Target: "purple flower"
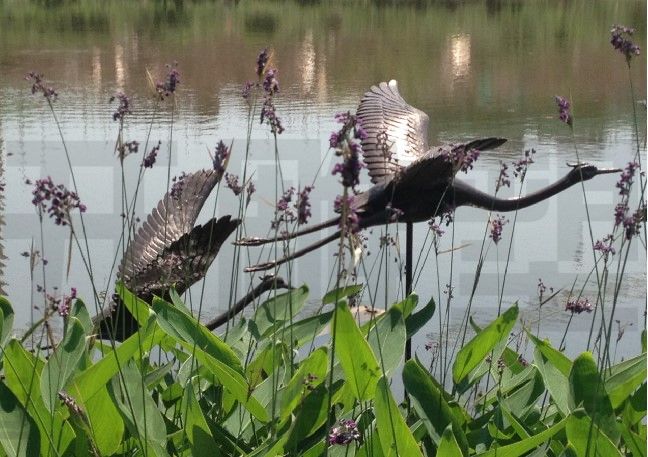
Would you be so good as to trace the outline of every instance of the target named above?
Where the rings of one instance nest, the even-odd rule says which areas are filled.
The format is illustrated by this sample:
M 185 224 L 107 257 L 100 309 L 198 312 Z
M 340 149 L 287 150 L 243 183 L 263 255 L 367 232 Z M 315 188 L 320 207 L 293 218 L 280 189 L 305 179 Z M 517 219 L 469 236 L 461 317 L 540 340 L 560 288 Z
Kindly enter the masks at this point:
M 139 142 L 133 140 L 133 141 L 122 143 L 119 144 L 117 150 L 120 160 L 124 160 L 129 154 L 137 153 L 139 148 Z
M 289 187 L 283 194 L 276 204 L 275 218 L 271 223 L 271 227 L 276 230 L 282 222 L 289 223 L 294 222 L 295 216 L 291 204 L 292 198 L 295 194 L 297 190 L 293 187 Z
M 118 99 L 118 106 L 112 117 L 114 121 L 123 121 L 126 115 L 132 114 L 130 100 L 123 92 L 119 92 L 112 96 L 109 101 L 112 102 Z
M 231 189 L 235 196 L 239 195 L 243 192 L 244 188 L 243 186 L 239 184 L 239 177 L 236 175 L 228 173 L 225 173 L 225 177 L 226 185 L 229 189 Z
M 491 226 L 490 237 L 496 245 L 501 239 L 503 227 L 508 221 L 504 216 L 498 215 L 497 217 L 491 220 Z
M 259 77 L 261 77 L 264 73 L 265 68 L 269 60 L 269 54 L 267 48 L 264 48 L 260 53 L 257 58 L 256 68 L 256 72 Z
M 330 142 L 331 146 L 336 148 L 335 156 L 341 156 L 343 160 L 342 163 L 336 163 L 332 171 L 332 175 L 341 174 L 343 186 L 354 189 L 359 184 L 360 172 L 364 165 L 360 158 L 362 150 L 360 143 L 356 141 L 364 135 L 364 130 L 358 130 L 359 122 L 356 116 L 347 112 L 336 114 L 336 120 L 343 125 L 339 131 L 331 134 Z
M 623 54 L 626 58 L 627 63 L 630 64 L 632 56 L 636 56 L 640 55 L 640 47 L 634 44 L 630 38 L 634 33 L 636 29 L 618 25 L 614 25 L 610 31 L 611 35 L 610 43 L 612 44 L 613 48 Z
M 576 299 L 569 299 L 564 310 L 569 311 L 573 314 L 581 314 L 582 312 L 586 312 L 591 313 L 594 308 L 587 298 L 580 298 Z
M 511 183 L 508 172 L 508 165 L 503 162 L 500 162 L 500 170 L 496 184 L 496 192 L 502 187 L 510 187 Z
M 628 211 L 628 207 L 627 202 L 620 202 L 622 203 L 618 203 L 615 207 L 614 213 L 615 221 L 615 227 L 618 226 L 622 225 L 626 218 L 626 215 Z
M 641 207 L 637 209 L 633 215 L 624 219 L 623 224 L 625 232 L 625 238 L 629 240 L 636 236 L 640 234 L 641 225 L 646 219 L 646 210 L 645 206 L 641 206 Z
M 627 164 L 620 176 L 619 180 L 616 184 L 616 186 L 619 190 L 619 194 L 623 196 L 629 195 L 632 186 L 635 173 L 639 166 L 637 162 L 632 161 Z
M 161 145 L 161 141 L 158 141 L 158 144 L 152 148 L 150 152 L 144 157 L 142 162 L 142 166 L 146 168 L 152 168 L 156 161 L 157 153 L 158 155 Z
M 46 85 L 43 79 L 43 74 L 31 71 L 24 78 L 32 83 L 31 93 L 34 94 L 37 92 L 42 93 L 44 97 L 48 99 L 48 101 L 55 101 L 58 96 L 58 94 L 53 88 Z
M 249 204 L 251 200 L 251 196 L 255 193 L 256 189 L 255 185 L 254 184 L 251 180 L 249 180 L 246 189 L 246 206 L 249 205 Z
M 220 176 L 224 173 L 230 153 L 229 149 L 222 140 L 217 144 L 214 155 L 212 162 L 213 164 L 213 168 Z
M 276 114 L 276 109 L 271 96 L 266 96 L 261 110 L 260 121 L 262 125 L 265 121 L 270 127 L 271 133 L 276 134 L 280 134 L 284 132 L 284 128 L 279 117 Z
M 433 220 L 435 219 L 431 219 L 428 223 L 430 230 L 434 233 L 435 237 L 440 238 L 445 232 L 445 231 L 441 229 L 439 225 Z
M 156 90 L 161 100 L 165 98 L 169 97 L 175 93 L 177 86 L 180 82 L 180 74 L 177 68 L 179 63 L 175 62 L 172 65 L 167 63 L 167 74 L 163 82 L 159 81 L 156 84 Z
M 82 213 L 86 211 L 86 206 L 82 204 L 76 192 L 70 191 L 63 184 L 56 185 L 53 183 L 52 178 L 48 176 L 47 178 L 36 180 L 32 194 L 33 195 L 32 204 L 41 210 L 48 213 L 50 217 L 54 217 L 56 225 L 67 225 L 70 221 L 70 213 L 73 209 L 77 209 Z
M 539 300 L 541 303 L 543 298 L 544 294 L 547 290 L 547 286 L 546 286 L 541 278 L 539 278 L 538 281 L 537 289 Z M 552 294 L 554 290 L 553 287 L 549 287 L 550 294 L 551 292 Z
M 353 232 L 359 231 L 359 216 L 354 204 L 355 197 L 352 195 L 348 195 L 345 199 L 341 194 L 335 197 L 334 206 L 334 211 L 341 214 L 346 214 L 346 220 L 341 219 L 339 225 L 341 229 L 347 229 Z
M 64 317 L 68 316 L 71 308 L 72 299 L 73 300 L 77 298 L 77 289 L 72 286 L 70 294 L 65 296 L 62 302 L 58 307 L 58 312 L 60 316 Z
M 404 212 L 398 208 L 392 207 L 390 203 L 386 205 L 385 210 L 387 214 L 389 222 L 397 222 L 401 216 L 403 216 Z
M 252 89 L 256 86 L 255 85 L 252 81 L 247 81 L 244 85 L 241 91 L 241 95 L 243 99 L 248 100 L 251 94 Z
M 173 183 L 170 192 L 170 196 L 175 200 L 180 200 L 181 196 L 184 189 L 185 181 L 187 174 L 183 171 L 180 176 L 174 177 L 172 179 Z
M 355 421 L 348 419 L 343 419 L 330 429 L 328 436 L 328 441 L 329 445 L 347 445 L 354 441 L 358 441 L 361 436 Z
M 612 234 L 609 234 L 601 240 L 597 240 L 595 244 L 593 250 L 598 251 L 607 258 L 610 254 L 614 256 L 616 252 L 614 246 L 613 248 L 613 243 L 614 239 Z
M 296 204 L 297 214 L 297 220 L 299 225 L 306 224 L 312 215 L 311 212 L 311 204 L 309 198 L 309 193 L 313 190 L 314 186 L 305 186 L 300 193 Z
M 533 148 L 529 150 L 525 150 L 523 158 L 513 163 L 514 169 L 513 173 L 515 177 L 520 176 L 522 180 L 526 174 L 529 165 L 534 163 L 533 156 L 537 153 Z
M 521 355 L 518 356 L 518 361 L 521 365 L 523 367 L 527 367 L 529 364 L 529 362 Z
M 279 84 L 278 80 L 276 76 L 278 72 L 276 68 L 270 68 L 266 73 L 264 77 L 263 83 L 263 87 L 264 91 L 267 95 L 272 96 L 279 92 Z
M 563 97 L 559 96 L 555 96 L 555 100 L 559 110 L 559 119 L 570 126 L 572 126 L 573 120 L 570 110 L 570 104 L 569 100 Z

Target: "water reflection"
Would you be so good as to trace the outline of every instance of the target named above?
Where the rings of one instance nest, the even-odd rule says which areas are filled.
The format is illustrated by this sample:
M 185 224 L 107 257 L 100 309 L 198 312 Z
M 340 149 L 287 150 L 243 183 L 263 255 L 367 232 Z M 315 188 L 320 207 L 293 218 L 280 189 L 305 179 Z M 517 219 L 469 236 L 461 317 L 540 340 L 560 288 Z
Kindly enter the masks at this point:
M 103 284 L 111 284 L 110 265 L 120 231 L 120 173 L 112 152 L 117 128 L 106 100 L 119 89 L 132 96 L 134 111 L 126 126 L 127 139 L 146 142 L 152 117 L 151 143 L 164 142 L 160 166 L 146 176 L 138 214 L 145 215 L 165 190 L 171 106 L 166 103 L 157 111 L 146 86 L 145 69 L 161 79 L 165 64 L 179 60 L 182 81 L 174 111 L 172 175 L 210 165 L 205 151 L 221 139 L 234 142 L 232 173 L 241 173 L 248 110 L 240 96 L 241 83 L 254 78 L 254 62 L 259 49 L 268 46 L 275 50 L 282 89 L 275 102 L 288 131 L 280 138 L 280 154 L 285 163 L 287 185 L 299 185 L 319 177 L 312 197 L 314 220 L 328 219 L 338 184 L 330 175 L 333 159 L 326 150 L 335 112 L 355 109 L 364 90 L 380 81 L 396 78 L 407 101 L 431 116 L 430 142 L 434 144 L 495 135 L 510 138 L 506 146 L 482 156 L 478 168 L 465 177 L 492 192 L 501 161 L 517 160 L 524 149 L 534 147 L 539 153 L 525 191 L 536 189 L 563 175 L 566 161 L 576 160 L 571 135 L 555 118 L 554 93 L 571 94 L 578 115 L 575 133 L 582 157 L 602 165 L 624 165 L 634 148 L 625 63 L 607 47 L 606 34 L 611 23 L 621 22 L 637 26 L 639 45 L 645 47 L 645 1 L 602 1 L 593 6 L 586 0 L 548 3 L 497 0 L 482 2 L 451 2 L 453 9 L 420 3 L 416 8 L 347 3 L 303 6 L 285 2 L 222 3 L 106 2 L 101 11 L 83 2 L 66 3 L 64 7 L 45 10 L 17 2 L 6 5 L 0 14 L 0 82 L 2 151 L 15 153 L 6 162 L 6 227 L 9 291 L 26 310 L 29 306 L 23 295 L 25 264 L 18 254 L 25 250 L 38 225 L 23 178 L 52 175 L 57 182 L 69 182 L 56 127 L 40 99 L 29 97 L 23 78 L 25 71 L 41 69 L 62 94 L 55 106 L 73 153 L 73 162 L 80 177 L 80 194 L 93 198 L 88 219 L 97 259 L 97 276 Z M 583 232 L 581 195 L 578 190 L 519 215 L 507 293 L 510 301 L 532 295 L 539 275 L 557 287 L 572 283 L 574 276 L 585 277 L 591 265 L 588 234 Z M 273 164 L 274 150 L 268 131 L 254 119 L 250 152 L 259 194 L 250 207 L 248 230 L 259 236 L 269 227 L 274 195 Z M 459 212 L 455 244 L 470 244 L 454 257 L 457 303 L 463 303 L 470 291 L 486 216 L 466 209 Z M 328 287 L 335 249 L 325 249 L 296 263 L 294 282 L 308 281 L 315 298 Z M 613 178 L 589 183 L 597 232 L 607 230 L 613 204 Z M 215 264 L 208 276 L 208 300 L 213 314 L 227 305 L 230 284 L 224 284 L 228 266 Z M 67 238 L 63 231 L 49 231 L 51 282 L 63 287 Z M 486 315 L 498 298 L 488 288 L 497 283 L 497 263 L 492 256 L 485 264 L 489 268 L 479 292 Z M 430 261 L 421 272 L 420 296 L 437 296 L 436 267 Z M 632 283 L 640 285 L 646 273 L 640 250 L 631 254 Z M 645 98 L 646 72 L 642 60 L 631 69 L 640 98 Z M 218 214 L 234 213 L 237 207 L 230 193 L 220 191 Z M 440 257 L 440 285 L 447 283 L 451 255 Z M 126 166 L 129 189 L 138 170 L 136 155 Z M 620 300 L 631 312 L 640 300 L 629 293 Z M 416 233 L 417 252 L 424 252 L 425 224 Z M 69 282 L 87 283 L 81 271 L 73 271 Z M 565 34 L 561 18 L 574 18 Z M 393 262 L 391 274 L 398 277 L 398 263 Z M 394 285 L 389 291 L 390 299 L 399 291 Z M 368 236 L 376 242 L 378 230 Z M 220 257 L 229 258 L 229 246 Z

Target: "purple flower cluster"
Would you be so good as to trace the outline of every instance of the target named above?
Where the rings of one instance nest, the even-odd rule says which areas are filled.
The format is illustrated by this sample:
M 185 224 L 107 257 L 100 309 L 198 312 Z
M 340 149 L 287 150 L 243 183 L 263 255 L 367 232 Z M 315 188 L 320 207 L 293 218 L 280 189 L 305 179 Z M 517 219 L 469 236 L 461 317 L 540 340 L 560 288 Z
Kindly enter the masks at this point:
M 390 202 L 388 203 L 385 208 L 388 220 L 391 222 L 397 222 L 401 216 L 403 216 L 404 212 L 398 208 L 393 207 Z
M 132 114 L 130 99 L 122 92 L 118 92 L 108 100 L 111 103 L 116 100 L 118 101 L 118 106 L 112 117 L 114 122 L 115 121 L 119 120 L 121 123 L 127 115 Z
M 335 149 L 336 156 L 342 157 L 342 163 L 336 163 L 332 171 L 332 175 L 340 174 L 342 178 L 342 182 L 343 186 L 348 187 L 354 190 L 359 183 L 360 172 L 364 165 L 360 158 L 362 151 L 360 141 L 367 138 L 367 134 L 362 128 L 360 121 L 357 117 L 349 112 L 336 114 L 336 121 L 342 125 L 339 131 L 332 133 L 329 142 L 331 147 Z
M 126 156 L 131 155 L 129 154 L 137 153 L 139 149 L 139 142 L 134 140 L 127 142 L 122 142 L 118 145 L 117 150 L 118 155 L 121 160 L 124 160 Z
M 513 173 L 515 177 L 521 177 L 523 180 L 528 168 L 528 166 L 534 162 L 533 158 L 536 152 L 533 148 L 529 150 L 525 150 L 524 157 L 517 161 L 513 163 L 514 170 Z
M 354 420 L 347 419 L 343 419 L 330 429 L 328 436 L 328 445 L 347 445 L 354 441 L 359 441 L 361 436 L 357 424 Z
M 558 107 L 559 113 L 559 119 L 563 122 L 572 127 L 573 120 L 571 112 L 571 106 L 569 100 L 561 96 L 555 96 L 555 100 Z
M 49 213 L 50 217 L 54 217 L 56 225 L 67 225 L 70 221 L 70 213 L 73 209 L 77 209 L 82 213 L 86 211 L 86 206 L 82 204 L 76 192 L 68 190 L 63 184 L 55 185 L 49 176 L 46 178 L 36 180 L 32 194 L 33 195 L 32 204 L 43 211 Z M 25 183 L 30 184 L 29 180 Z
M 437 155 L 444 157 L 458 169 L 466 173 L 473 168 L 474 164 L 481 154 L 481 150 L 473 149 L 466 150 L 465 145 L 456 145 L 450 144 L 450 145 L 438 147 Z
M 256 67 L 256 73 L 259 77 L 259 78 L 264 74 L 265 68 L 267 64 L 269 61 L 270 56 L 267 48 L 264 48 L 259 54 L 257 58 Z
M 614 238 L 612 234 L 609 234 L 601 240 L 597 240 L 595 244 L 593 249 L 600 252 L 606 257 L 611 254 L 611 255 L 615 255 L 616 251 L 613 245 Z
M 219 175 L 222 175 L 225 171 L 227 163 L 230 154 L 230 150 L 221 140 L 217 144 L 214 155 L 212 161 L 213 165 L 213 169 L 218 172 Z
M 234 194 L 236 196 L 240 195 L 244 191 L 244 186 L 239 183 L 239 177 L 236 175 L 228 173 L 225 173 L 225 177 L 226 185 Z
M 353 195 L 349 195 L 345 198 L 341 194 L 335 197 L 334 206 L 334 210 L 341 214 L 346 214 L 346 220 L 342 219 L 340 221 L 340 228 L 350 230 L 351 232 L 355 232 L 359 230 L 359 225 L 360 219 L 354 204 L 355 197 Z
M 510 187 L 511 183 L 510 178 L 508 172 L 508 166 L 505 162 L 500 162 L 500 170 L 496 184 L 496 191 L 503 187 Z
M 142 162 L 142 166 L 146 168 L 152 168 L 156 161 L 157 155 L 159 152 L 161 145 L 161 141 L 158 141 L 158 144 L 152 148 L 150 152 L 144 157 Z
M 284 129 L 280 119 L 276 113 L 276 108 L 274 104 L 274 97 L 279 91 L 279 83 L 277 77 L 278 71 L 274 68 L 266 68 L 270 58 L 267 49 L 264 49 L 259 55 L 257 59 L 257 74 L 259 78 L 263 78 L 262 83 L 262 87 L 264 91 L 264 102 L 261 109 L 260 118 L 261 125 L 265 122 L 270 126 L 271 133 L 275 135 L 283 133 Z M 243 98 L 248 99 L 253 85 L 247 82 L 242 92 Z
M 247 81 L 241 90 L 241 95 L 243 99 L 248 100 L 252 92 L 252 90 L 255 86 L 254 82 L 248 81 Z
M 34 94 L 38 92 L 43 94 L 44 97 L 48 99 L 48 101 L 53 101 L 57 99 L 58 93 L 51 87 L 46 85 L 43 79 L 43 74 L 32 71 L 25 76 L 25 80 L 26 80 L 32 83 L 31 93 Z
M 299 194 L 298 199 L 296 204 L 297 216 L 297 220 L 299 225 L 306 224 L 312 215 L 311 212 L 311 205 L 309 197 L 311 191 L 313 190 L 314 186 L 305 186 Z
M 491 226 L 490 237 L 496 245 L 501 239 L 503 227 L 508 221 L 504 216 L 500 215 L 491 220 Z
M 594 306 L 591 304 L 587 298 L 580 298 L 576 299 L 569 299 L 564 310 L 569 311 L 573 314 L 581 314 L 582 312 L 586 312 L 590 313 L 594 310 Z
M 430 229 L 437 238 L 440 238 L 445 232 L 445 231 L 441 229 L 440 225 L 436 223 L 434 219 L 431 219 L 428 223 Z
M 628 240 L 640 234 L 641 225 L 646 219 L 646 206 L 641 206 L 634 212 L 632 216 L 628 217 L 627 216 L 623 222 L 623 225 L 625 233 L 625 238 Z
M 177 86 L 180 82 L 180 73 L 177 68 L 179 63 L 175 62 L 172 65 L 167 63 L 167 74 L 164 81 L 158 81 L 156 84 L 156 90 L 161 100 L 165 98 L 169 97 L 175 93 Z
M 64 317 L 68 316 L 71 308 L 72 299 L 73 300 L 77 298 L 77 288 L 72 287 L 69 295 L 64 296 L 62 303 L 58 307 L 58 312 L 60 316 Z
M 291 186 L 291 187 L 284 191 L 282 197 L 278 200 L 276 204 L 275 217 L 271 224 L 272 229 L 277 229 L 282 222 L 289 223 L 294 222 L 295 218 L 295 215 L 292 209 L 291 203 L 292 199 L 296 192 L 295 188 Z
M 616 186 L 619 190 L 619 194 L 622 196 L 628 196 L 633 183 L 633 181 L 636 171 L 639 167 L 639 163 L 632 161 L 627 164 L 620 176 L 619 180 L 616 184 Z
M 636 29 L 618 25 L 614 25 L 610 31 L 611 35 L 610 43 L 612 44 L 613 48 L 621 53 L 625 56 L 628 63 L 630 63 L 632 56 L 636 56 L 640 55 L 640 47 L 634 44 L 630 38 L 634 33 Z
M 246 189 L 246 206 L 250 204 L 252 194 L 256 193 L 256 188 L 254 184 L 251 180 L 249 180 Z
M 170 196 L 175 200 L 180 200 L 181 196 L 184 189 L 185 181 L 187 174 L 183 171 L 180 176 L 174 176 L 172 179 L 173 184 L 172 184 L 170 192 Z

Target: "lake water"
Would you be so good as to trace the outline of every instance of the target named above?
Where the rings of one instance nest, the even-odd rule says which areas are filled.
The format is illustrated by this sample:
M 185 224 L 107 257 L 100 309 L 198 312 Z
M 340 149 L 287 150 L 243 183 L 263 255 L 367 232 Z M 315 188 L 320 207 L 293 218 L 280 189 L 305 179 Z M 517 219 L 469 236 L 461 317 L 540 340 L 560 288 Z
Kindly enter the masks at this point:
M 208 152 L 222 139 L 235 147 L 229 171 L 240 174 L 246 144 L 247 106 L 239 93 L 244 82 L 254 78 L 256 56 L 263 47 L 271 47 L 281 86 L 275 105 L 286 129 L 277 142 L 286 186 L 302 186 L 316 179 L 312 199 L 313 222 L 328 219 L 340 185 L 330 173 L 335 159 L 327 148 L 335 113 L 355 109 L 364 91 L 377 82 L 396 78 L 407 101 L 430 115 L 430 144 L 457 142 L 487 136 L 507 137 L 509 141 L 497 150 L 482 154 L 475 169 L 462 178 L 493 193 L 501 161 L 511 163 L 532 147 L 537 151 L 522 192 L 532 191 L 563 176 L 576 158 L 574 140 L 581 159 L 598 165 L 623 167 L 634 156 L 633 109 L 625 60 L 609 45 L 609 28 L 616 23 L 637 27 L 636 41 L 645 50 L 646 6 L 644 1 L 494 1 L 409 3 L 397 6 L 367 2 L 332 3 L 254 2 L 3 2 L 0 6 L 0 142 L 5 183 L 3 246 L 7 259 L 4 273 L 8 294 L 24 327 L 30 320 L 30 289 L 44 283 L 40 268 L 30 283 L 29 261 L 20 254 L 40 245 L 40 229 L 25 180 L 51 175 L 55 181 L 72 185 L 59 134 L 44 99 L 30 94 L 25 72 L 42 71 L 60 95 L 54 106 L 71 156 L 81 198 L 89 209 L 86 215 L 95 276 L 100 287 L 110 289 L 112 266 L 121 231 L 121 170 L 113 152 L 118 126 L 111 118 L 116 105 L 107 101 L 119 90 L 132 97 L 133 111 L 126 124 L 125 138 L 145 143 L 153 117 L 149 145 L 163 141 L 158 166 L 146 172 L 137 212 L 142 218 L 165 193 L 170 148 L 172 175 L 211 166 Z M 563 310 L 572 283 L 594 302 L 596 282 L 584 283 L 594 263 L 581 186 L 575 186 L 553 199 L 517 214 L 502 307 L 519 300 L 525 321 L 536 328 L 538 278 L 562 292 L 542 308 L 542 335 L 559 339 L 570 316 Z M 439 248 L 463 247 L 424 261 L 430 248 L 426 223 L 415 230 L 416 290 L 424 302 L 433 296 L 445 303 L 445 284 L 454 285 L 450 326 L 458 326 L 468 303 L 488 215 L 485 211 L 458 209 L 453 233 L 448 229 Z M 255 122 L 251 133 L 250 164 L 257 190 L 249 209 L 244 229 L 249 236 L 267 234 L 275 193 L 274 144 L 267 127 Z M 639 351 L 638 332 L 643 326 L 646 291 L 646 247 L 637 241 L 629 257 L 615 318 L 628 328 L 619 348 L 620 355 Z M 79 255 L 73 257 L 69 277 L 66 273 L 69 231 L 46 221 L 44 228 L 47 286 L 66 291 L 75 286 L 83 298 L 92 295 Z M 479 323 L 495 317 L 515 215 L 509 213 L 501 243 L 489 246 L 472 311 Z M 369 234 L 371 254 L 365 263 L 379 307 L 401 295 L 398 251 L 392 247 L 384 260 L 377 244 L 380 228 Z M 333 244 L 293 263 L 291 281 L 311 286 L 312 308 L 329 287 L 337 248 Z M 616 175 L 609 175 L 585 183 L 595 240 L 612 229 Z M 232 247 L 224 247 L 205 280 L 205 317 L 226 309 L 231 293 Z M 173 110 L 168 102 L 154 115 L 154 103 L 147 86 L 146 69 L 161 79 L 167 63 L 177 61 L 182 78 Z M 579 315 L 572 324 L 567 348 L 574 352 L 585 349 L 591 316 Z M 637 100 L 646 100 L 646 63 L 643 55 L 633 62 L 631 74 Z M 574 134 L 558 120 L 553 95 L 565 95 L 573 102 Z M 228 189 L 219 191 L 217 214 L 235 214 L 238 203 Z M 132 193 L 140 155 L 125 159 L 126 188 Z M 414 343 L 418 351 L 438 327 L 438 318 Z M 645 145 L 645 109 L 637 104 L 641 143 Z M 239 296 L 248 288 L 249 278 L 241 274 L 234 295 Z M 259 249 L 251 249 L 237 270 L 259 258 Z M 212 197 L 199 220 L 207 220 L 215 202 Z M 403 239 L 404 227 L 392 226 L 389 233 Z M 200 286 L 193 287 L 191 301 L 197 306 Z M 521 189 L 515 184 L 508 195 L 516 195 Z

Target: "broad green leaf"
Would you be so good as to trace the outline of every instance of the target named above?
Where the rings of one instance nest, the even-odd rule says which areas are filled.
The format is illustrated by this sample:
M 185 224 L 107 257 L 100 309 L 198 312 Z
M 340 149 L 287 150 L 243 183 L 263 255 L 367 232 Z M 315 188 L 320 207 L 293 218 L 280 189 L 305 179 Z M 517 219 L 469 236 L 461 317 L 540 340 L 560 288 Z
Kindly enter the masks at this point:
M 267 412 L 255 397 L 249 395 L 248 385 L 244 377 L 236 370 L 201 349 L 196 347 L 189 343 L 183 342 L 179 342 L 189 353 L 193 352 L 196 359 L 217 378 L 220 383 L 253 415 L 259 420 L 266 423 L 269 419 Z
M 615 443 L 618 443 L 620 433 L 617 427 L 616 418 L 609 398 L 605 389 L 604 383 L 599 373 L 595 362 L 591 353 L 585 352 L 578 357 L 574 362 L 570 376 L 570 406 L 572 410 L 582 405 L 584 409 L 597 426 Z
M 84 403 L 105 386 L 115 374 L 117 374 L 121 366 L 125 365 L 136 353 L 145 353 L 151 350 L 154 345 L 158 344 L 165 335 L 158 327 L 156 321 L 156 316 L 151 316 L 141 331 L 133 335 L 123 342 L 113 351 L 108 352 L 103 358 L 96 363 L 77 375 L 68 388 L 68 392 L 80 403 Z
M 646 441 L 636 434 L 625 425 L 621 425 L 621 432 L 623 441 L 627 447 L 631 452 L 633 457 L 646 457 Z
M 545 392 L 545 388 L 538 370 L 535 366 L 529 366 L 526 372 L 515 377 L 520 378 L 524 381 L 522 384 L 512 383 L 506 386 L 506 389 L 502 389 L 503 396 L 500 402 L 521 417 L 525 417 L 535 407 L 538 400 Z
M 616 409 L 646 380 L 647 371 L 646 366 L 646 354 L 642 354 L 638 356 L 625 361 L 611 368 L 612 375 L 605 379 L 605 387 L 611 402 L 613 408 Z
M 84 403 L 78 402 L 85 413 L 91 432 L 90 431 L 91 438 L 102 455 L 111 455 L 116 452 L 123 440 L 123 435 L 125 427 L 123 420 L 116 405 L 111 398 L 106 385 L 103 385 L 89 400 Z M 110 429 L 110 433 L 105 432 Z
M 148 322 L 152 314 L 152 310 L 148 304 L 128 290 L 122 282 L 118 281 L 116 284 L 116 291 L 123 303 L 134 318 L 137 323 L 142 327 Z
M 301 440 L 306 439 L 326 423 L 329 401 L 329 393 L 326 383 L 322 383 L 313 390 L 304 398 L 298 411 L 290 431 L 288 439 L 285 444 L 284 449 L 289 452 L 299 450 L 298 446 Z M 334 404 L 336 398 L 343 384 L 342 379 L 334 382 L 332 389 L 332 397 L 331 404 Z
M 567 423 L 566 429 L 568 441 L 573 447 L 578 457 L 613 457 L 622 455 L 615 444 L 595 425 L 591 421 L 585 411 L 579 409 L 575 411 L 566 419 Z
M 295 343 L 292 347 L 299 348 L 301 347 L 306 343 L 313 341 L 322 331 L 331 320 L 333 315 L 333 310 L 325 313 L 315 315 L 299 321 L 295 322 L 291 325 L 286 326 L 280 331 L 285 335 L 291 335 L 293 340 Z
M 86 335 L 90 335 L 93 333 L 94 327 L 92 320 L 88 311 L 84 303 L 81 299 L 77 299 L 73 301 L 70 311 L 69 316 L 78 319 L 82 326 Z M 66 322 L 66 324 L 69 324 L 69 318 Z
M 40 393 L 40 371 L 39 360 L 25 350 L 16 339 L 11 339 L 4 349 L 4 364 L 5 384 L 33 419 L 39 429 L 41 453 L 46 455 L 53 454 L 63 454 L 74 438 L 74 433 L 70 424 L 64 421 L 62 415 L 58 412 L 50 413 L 46 406 Z
M 184 429 L 188 439 L 191 444 L 192 456 L 218 457 L 221 454 L 217 446 L 198 402 L 198 395 L 191 381 L 185 386 L 183 403 L 181 408 L 184 419 Z
M 440 444 L 445 428 L 451 425 L 463 455 L 467 456 L 469 447 L 467 439 L 461 427 L 461 419 L 455 415 L 438 387 L 427 370 L 418 361 L 410 360 L 405 363 L 403 370 L 403 381 L 405 389 L 410 396 L 413 405 L 427 429 L 430 436 L 436 445 Z
M 516 322 L 518 314 L 518 307 L 516 305 L 510 308 L 499 317 L 480 332 L 469 342 L 460 349 L 453 365 L 453 379 L 455 384 L 459 384 L 473 369 L 477 367 L 495 346 L 501 341 L 507 338 L 509 334 Z
M 370 328 L 367 339 L 375 357 L 380 363 L 385 374 L 388 375 L 399 365 L 404 355 L 406 339 L 406 331 L 401 304 L 396 304 L 390 308 L 387 312 L 382 315 L 375 325 Z
M 291 415 L 293 410 L 297 407 L 300 401 L 308 392 L 324 382 L 328 367 L 329 360 L 326 347 L 320 347 L 302 361 L 299 368 L 286 386 L 281 392 L 280 410 L 280 425 Z
M 645 381 L 629 398 L 626 402 L 621 417 L 624 423 L 630 426 L 634 426 L 644 419 L 646 417 L 647 403 L 647 386 Z
M 191 345 L 195 345 L 216 359 L 229 366 L 241 374 L 243 374 L 243 369 L 239 359 L 231 348 L 217 336 L 209 331 L 206 327 L 201 324 L 192 316 L 185 313 L 180 309 L 157 297 L 153 298 L 153 308 L 158 317 L 158 323 L 161 329 L 168 335 L 172 337 L 182 344 L 188 343 Z
M 452 430 L 452 425 L 448 425 L 444 431 L 441 438 L 438 448 L 437 455 L 445 457 L 462 457 L 463 454 L 455 438 L 454 434 Z
M 419 311 L 412 314 L 407 315 L 405 320 L 407 333 L 407 337 L 410 338 L 426 325 L 433 316 L 435 312 L 436 308 L 436 303 L 432 297 L 429 302 Z
M 378 381 L 374 403 L 376 419 L 376 426 L 379 431 L 380 440 L 383 453 L 385 457 L 398 456 L 403 456 L 414 457 L 423 455 L 418 445 L 400 412 L 397 405 L 392 396 L 390 388 L 385 377 L 383 377 Z
M 382 375 L 381 368 L 372 351 L 357 325 L 345 301 L 339 301 L 336 305 L 336 333 L 335 337 L 336 341 L 335 353 L 346 375 L 346 380 L 353 393 L 358 400 L 369 400 L 373 399 L 378 380 Z
M 300 287 L 281 294 L 277 294 L 260 305 L 255 314 L 254 321 L 258 334 L 254 337 L 261 338 L 267 336 L 287 322 L 301 310 L 306 301 L 309 291 L 306 285 Z
M 548 361 L 537 345 L 534 351 L 534 358 L 535 364 L 543 379 L 543 381 L 556 406 L 563 415 L 567 416 L 571 410 L 569 406 L 569 382 L 568 375 L 563 374 L 556 365 Z
M 69 317 L 66 332 L 63 340 L 50 356 L 42 371 L 40 387 L 43 399 L 47 408 L 51 413 L 58 406 L 59 402 L 58 394 L 66 384 L 74 372 L 78 363 L 85 351 L 85 335 L 83 327 L 79 320 L 73 317 Z
M 477 457 L 497 457 L 501 456 L 512 457 L 519 457 L 534 449 L 551 438 L 560 431 L 565 428 L 568 419 L 564 419 L 547 429 L 528 438 L 509 445 L 495 447 L 477 455 Z
M 358 293 L 365 287 L 361 284 L 356 284 L 338 288 L 330 291 L 326 293 L 322 299 L 322 304 L 328 304 L 335 303 L 340 300 L 349 296 L 352 296 Z
M 133 362 L 129 362 L 121 367 L 121 372 L 113 378 L 109 388 L 111 395 L 117 406 L 131 435 L 137 439 L 139 445 L 144 447 L 140 450 L 145 455 L 167 456 L 165 451 L 167 438 L 166 433 L 166 426 L 159 409 L 143 382 L 143 378 Z
M 1 319 L 0 324 L 0 347 L 4 347 L 4 346 L 8 339 L 11 335 L 14 319 L 14 312 L 12 307 L 10 303 L 6 297 L 0 295 L 0 315 Z
M 8 457 L 27 457 L 34 456 L 39 454 L 40 441 L 38 428 L 31 417 L 27 414 L 25 410 L 14 395 L 4 384 L 0 382 L 0 444 Z
M 572 362 L 563 353 L 552 347 L 548 341 L 541 340 L 533 335 L 527 330 L 527 335 L 550 364 L 551 364 L 566 377 L 569 377 L 572 367 Z

